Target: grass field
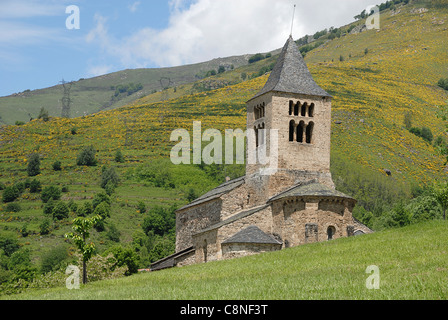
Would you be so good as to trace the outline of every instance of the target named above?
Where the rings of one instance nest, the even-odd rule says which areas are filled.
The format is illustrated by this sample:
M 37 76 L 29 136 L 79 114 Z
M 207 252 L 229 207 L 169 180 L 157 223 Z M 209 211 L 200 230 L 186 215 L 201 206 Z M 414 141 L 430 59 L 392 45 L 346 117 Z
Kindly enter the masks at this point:
M 43 291 L 29 291 L 23 294 L 2 297 L 8 299 L 93 300 L 99 299 L 164 300 L 268 300 L 322 299 L 327 300 L 365 299 L 382 300 L 396 299 L 419 300 L 435 300 L 448 299 L 448 221 L 433 221 L 427 223 L 356 237 L 341 239 L 329 242 L 308 245 L 232 260 L 216 262 L 135 275 L 125 278 L 95 282 L 83 286 L 78 290 L 68 290 L 64 288 L 51 289 Z M 374 264 L 379 268 L 380 284 L 379 289 L 366 289 L 366 281 L 370 275 L 366 273 L 366 268 Z

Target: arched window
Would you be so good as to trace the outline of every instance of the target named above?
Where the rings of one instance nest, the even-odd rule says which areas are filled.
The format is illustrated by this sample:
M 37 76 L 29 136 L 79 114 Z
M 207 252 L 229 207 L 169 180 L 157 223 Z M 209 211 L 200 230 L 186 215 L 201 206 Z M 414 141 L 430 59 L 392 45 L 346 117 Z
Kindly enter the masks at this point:
M 207 261 L 207 254 L 208 256 L 207 247 L 207 240 L 204 240 L 203 247 L 204 262 L 206 263 Z
M 289 102 L 289 114 L 290 116 L 293 115 L 294 107 L 294 103 L 291 99 Z
M 306 116 L 306 110 L 308 105 L 306 104 L 308 103 L 304 103 L 301 108 L 301 116 L 304 117 Z
M 257 127 L 254 127 L 255 134 L 256 146 L 257 147 L 259 147 L 259 135 L 258 137 L 259 131 Z
M 295 124 L 294 120 L 291 120 L 289 124 L 289 141 L 292 142 L 294 141 L 294 136 Z
M 309 117 L 314 117 L 314 111 L 315 105 L 316 104 L 312 103 L 309 108 L 309 112 L 307 113 L 309 113 Z
M 312 142 L 313 131 L 314 127 L 314 123 L 312 122 L 311 122 L 307 125 L 306 130 L 306 142 L 307 144 L 311 144 Z
M 303 139 L 304 129 L 305 125 L 303 121 L 301 121 L 297 127 L 297 142 L 302 143 L 303 143 Z
M 299 115 L 300 102 L 297 102 L 297 103 L 294 108 L 294 115 L 297 116 Z
M 335 227 L 331 226 L 330 225 L 327 229 L 327 240 L 332 240 L 336 232 L 336 231 Z

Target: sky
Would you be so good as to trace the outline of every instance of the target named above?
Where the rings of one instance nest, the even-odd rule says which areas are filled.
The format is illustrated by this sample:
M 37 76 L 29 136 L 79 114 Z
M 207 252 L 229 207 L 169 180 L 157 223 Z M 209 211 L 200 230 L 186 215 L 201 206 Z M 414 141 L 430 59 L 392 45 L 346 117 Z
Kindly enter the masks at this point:
M 296 4 L 293 29 L 293 37 L 297 39 L 307 34 L 311 35 L 326 28 L 343 26 L 354 21 L 353 17 L 368 7 L 383 2 L 374 0 L 176 0 L 0 0 L 0 96 L 57 85 L 61 81 L 75 81 L 81 78 L 89 78 L 126 69 L 170 67 L 207 61 L 215 58 L 271 51 L 282 47 L 290 34 L 294 8 Z

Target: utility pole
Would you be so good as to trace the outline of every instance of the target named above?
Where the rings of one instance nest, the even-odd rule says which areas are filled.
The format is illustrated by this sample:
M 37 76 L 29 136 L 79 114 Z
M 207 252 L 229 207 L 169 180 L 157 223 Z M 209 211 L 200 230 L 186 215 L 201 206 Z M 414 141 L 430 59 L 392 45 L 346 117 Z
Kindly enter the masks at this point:
M 70 91 L 73 84 L 73 82 L 66 82 L 63 78 L 61 82 L 64 90 L 64 92 L 62 100 L 62 110 L 61 117 L 66 118 L 70 118 L 70 114 L 71 102 L 73 101 L 70 97 Z
M 168 93 L 169 94 L 168 90 L 173 84 L 173 83 L 170 78 L 166 77 L 163 77 L 159 79 L 159 80 L 162 90 L 162 94 L 161 101 L 167 101 L 169 97 Z M 166 106 L 162 105 L 159 114 L 159 119 L 160 123 L 163 123 L 166 116 Z

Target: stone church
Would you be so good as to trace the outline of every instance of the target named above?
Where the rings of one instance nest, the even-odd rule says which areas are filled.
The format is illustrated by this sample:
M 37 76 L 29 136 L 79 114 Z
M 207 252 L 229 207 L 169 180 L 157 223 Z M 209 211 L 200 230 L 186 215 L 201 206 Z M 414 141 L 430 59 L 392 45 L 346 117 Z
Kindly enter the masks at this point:
M 278 129 L 278 141 L 277 170 L 272 175 L 261 174 L 261 164 L 246 164 L 246 176 L 225 183 L 180 209 L 176 213 L 176 253 L 152 264 L 152 270 L 239 257 L 317 242 L 373 232 L 351 216 L 357 200 L 336 190 L 330 172 L 331 104 L 332 97 L 314 81 L 296 44 L 291 36 L 283 48 L 276 64 L 263 89 L 247 102 L 247 129 L 268 131 Z M 262 141 L 257 140 L 253 148 L 259 148 L 262 143 L 269 153 L 269 135 Z

